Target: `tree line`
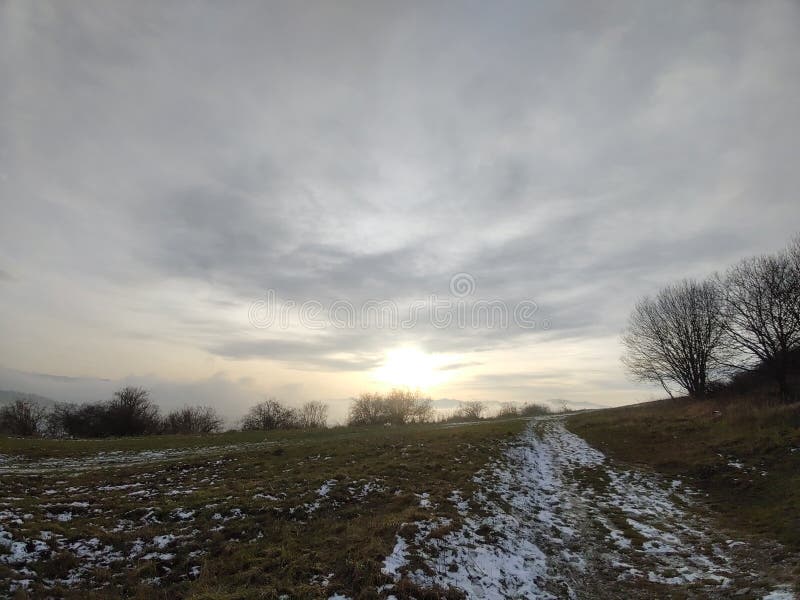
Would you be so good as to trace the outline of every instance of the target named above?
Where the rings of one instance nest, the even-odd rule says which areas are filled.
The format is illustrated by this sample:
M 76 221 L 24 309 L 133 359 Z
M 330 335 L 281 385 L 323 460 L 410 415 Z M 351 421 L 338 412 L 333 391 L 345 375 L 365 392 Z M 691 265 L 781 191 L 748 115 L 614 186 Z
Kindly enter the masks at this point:
M 347 422 L 348 426 L 381 425 L 400 425 L 416 423 L 472 421 L 490 418 L 514 418 L 547 415 L 553 412 L 549 406 L 533 403 L 518 404 L 511 402 L 503 403 L 494 417 L 488 416 L 489 406 L 486 402 L 478 401 L 460 402 L 457 408 L 448 413 L 434 411 L 431 399 L 422 395 L 419 391 L 412 391 L 404 389 L 394 389 L 385 394 L 375 393 L 364 393 L 351 401 Z
M 156 434 L 199 434 L 220 432 L 223 428 L 224 421 L 213 408 L 205 406 L 187 406 L 170 412 L 162 417 L 159 407 L 152 400 L 148 391 L 142 387 L 127 386 L 118 391 L 107 401 L 77 405 L 64 403 L 57 404 L 50 410 L 30 400 L 19 400 L 0 408 L 0 432 L 23 436 L 44 435 L 50 437 L 92 438 L 119 436 L 136 436 Z
M 307 402 L 298 409 L 281 404 L 274 397 L 253 405 L 242 420 L 242 430 L 303 429 L 323 428 L 327 426 L 327 407 L 324 403 L 317 401 Z
M 691 398 L 701 398 L 740 373 L 758 370 L 768 374 L 782 400 L 791 401 L 797 395 L 792 377 L 800 354 L 800 236 L 778 253 L 746 258 L 722 273 L 717 273 L 704 280 L 686 279 L 662 288 L 655 296 L 643 298 L 635 305 L 622 338 L 624 349 L 622 360 L 631 375 L 640 381 L 660 384 L 672 398 L 674 388 L 684 390 Z
M 134 436 L 166 434 L 207 434 L 221 432 L 225 423 L 213 408 L 205 406 L 186 406 L 162 416 L 159 407 L 152 400 L 148 391 L 139 387 L 125 387 L 114 394 L 110 401 L 78 405 L 61 403 L 49 410 L 33 401 L 19 400 L 0 409 L 0 432 L 22 436 L 41 435 L 51 437 L 88 438 Z M 388 425 L 403 425 L 419 423 L 468 421 L 495 418 L 529 417 L 549 414 L 553 411 L 546 405 L 530 403 L 520 405 L 509 402 L 503 404 L 495 416 L 487 416 L 489 405 L 482 401 L 461 402 L 456 409 L 448 413 L 434 411 L 432 399 L 419 392 L 405 389 L 394 389 L 387 393 L 364 393 L 351 401 L 346 424 L 350 426 Z M 324 428 L 328 426 L 328 407 L 320 401 L 308 402 L 299 407 L 287 406 L 272 397 L 252 406 L 238 424 L 242 431 L 256 431 Z
M 437 417 L 437 421 L 446 423 L 464 421 L 470 421 L 492 419 L 506 419 L 549 415 L 555 412 L 550 406 L 533 402 L 520 404 L 513 402 L 505 402 L 501 404 L 499 409 L 494 415 L 490 415 L 488 403 L 481 401 L 471 401 L 469 402 L 461 402 L 458 407 L 448 413 L 441 414 Z M 560 412 L 568 412 L 565 406 Z
M 51 437 L 86 438 L 136 436 L 165 434 L 208 434 L 222 432 L 225 422 L 211 406 L 186 406 L 162 415 L 158 406 L 151 398 L 148 390 L 139 387 L 127 386 L 116 392 L 109 401 L 78 405 L 63 403 L 49 409 L 33 401 L 21 399 L 0 408 L 0 432 L 20 436 L 41 435 Z M 272 398 L 252 406 L 240 423 L 242 430 L 300 429 L 327 427 L 327 406 L 321 402 L 309 402 L 298 408 L 287 407 Z

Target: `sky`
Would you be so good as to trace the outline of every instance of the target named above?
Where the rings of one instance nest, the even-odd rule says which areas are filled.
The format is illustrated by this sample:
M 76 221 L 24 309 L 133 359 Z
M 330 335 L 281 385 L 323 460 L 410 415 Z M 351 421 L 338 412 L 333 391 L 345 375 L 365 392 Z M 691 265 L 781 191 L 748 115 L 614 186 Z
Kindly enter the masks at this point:
M 323 399 L 334 422 L 344 418 L 350 397 L 397 386 L 419 388 L 445 410 L 464 400 L 565 403 L 575 407 L 617 405 L 657 398 L 660 390 L 630 381 L 620 363 L 619 334 L 636 299 L 682 277 L 704 277 L 748 255 L 778 250 L 800 230 L 800 101 L 800 4 L 793 2 L 354 2 L 6 2 L 0 5 L 0 386 L 71 401 L 101 401 L 123 384 L 144 385 L 163 407 L 208 403 L 231 419 L 268 395 L 290 404 Z

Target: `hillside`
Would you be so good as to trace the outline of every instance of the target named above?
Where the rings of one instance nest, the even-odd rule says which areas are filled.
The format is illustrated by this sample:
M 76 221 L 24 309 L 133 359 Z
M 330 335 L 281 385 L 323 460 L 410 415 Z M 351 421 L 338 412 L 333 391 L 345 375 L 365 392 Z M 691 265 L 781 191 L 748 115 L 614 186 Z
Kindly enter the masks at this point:
M 700 401 L 683 398 L 659 401 L 577 415 L 568 420 L 568 428 L 611 457 L 627 464 L 673 477 L 683 478 L 703 494 L 703 499 L 724 526 L 740 534 L 779 541 L 787 551 L 795 553 L 800 550 L 800 403 L 788 404 L 770 403 L 757 393 L 748 397 L 724 395 L 716 398 Z
M 564 427 L 565 414 L 532 418 L 441 424 L 336 428 L 312 431 L 255 431 L 196 436 L 158 436 L 80 440 L 0 438 L 0 473 L 4 484 L 0 500 L 0 592 L 18 598 L 53 596 L 69 598 L 312 598 L 324 600 L 389 599 L 626 598 L 632 600 L 675 598 L 790 598 L 794 580 L 780 547 L 720 530 L 691 486 L 609 458 Z

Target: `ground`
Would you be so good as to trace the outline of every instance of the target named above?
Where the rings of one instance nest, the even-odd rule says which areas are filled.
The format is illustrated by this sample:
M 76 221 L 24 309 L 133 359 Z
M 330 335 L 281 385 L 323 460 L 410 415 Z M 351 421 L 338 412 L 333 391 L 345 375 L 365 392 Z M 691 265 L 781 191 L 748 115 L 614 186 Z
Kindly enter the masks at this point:
M 779 540 L 788 550 L 800 553 L 800 405 L 777 402 L 769 398 L 752 395 L 743 397 L 716 397 L 700 401 L 683 398 L 651 402 L 609 410 L 586 412 L 569 419 L 568 428 L 614 459 L 647 471 L 655 471 L 669 477 L 680 476 L 700 492 L 723 526 L 753 537 Z
M 524 420 L 455 426 L 435 425 L 336 429 L 310 432 L 253 432 L 203 436 L 159 436 L 134 439 L 62 441 L 0 438 L 0 595 L 87 597 L 87 589 L 96 597 L 153 597 L 158 591 L 166 598 L 326 598 L 338 592 L 356 597 L 378 597 L 377 587 L 392 580 L 381 572 L 382 561 L 391 551 L 402 523 L 459 514 L 446 500 L 454 488 L 470 493 L 477 487 L 471 476 L 502 451 L 503 443 L 523 431 Z
M 0 440 L 2 491 L 0 514 L 0 592 L 15 596 L 249 598 L 759 598 L 792 599 L 793 574 L 786 564 L 787 550 L 765 538 L 742 536 L 720 526 L 691 482 L 611 459 L 566 428 L 563 417 L 464 424 L 330 430 L 310 433 L 228 434 L 220 436 L 74 442 Z
M 397 537 L 394 549 L 383 569 L 400 580 L 402 573 L 418 586 L 454 587 L 463 590 L 469 598 L 790 598 L 795 581 L 787 566 L 774 560 L 786 554 L 776 543 L 731 537 L 731 533 L 720 529 L 697 492 L 680 479 L 666 478 L 614 462 L 564 427 L 564 417 L 535 419 L 520 437 L 508 443 L 504 454 L 474 477 L 480 486 L 468 503 L 458 494 L 450 499 L 460 507 L 463 521 L 442 535 L 438 533 L 449 525 L 447 520 L 421 521 L 403 529 Z

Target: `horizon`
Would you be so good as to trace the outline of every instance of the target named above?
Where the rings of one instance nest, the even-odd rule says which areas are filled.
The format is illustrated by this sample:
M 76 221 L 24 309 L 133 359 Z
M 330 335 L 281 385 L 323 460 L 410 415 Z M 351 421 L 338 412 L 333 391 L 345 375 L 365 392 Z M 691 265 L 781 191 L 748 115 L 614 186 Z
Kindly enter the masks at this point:
M 399 387 L 417 388 L 437 401 L 566 402 L 572 407 L 617 406 L 663 397 L 659 387 L 632 382 L 620 362 L 620 334 L 637 299 L 683 277 L 704 278 L 748 256 L 779 251 L 800 231 L 795 160 L 800 148 L 800 5 L 790 2 L 733 5 L 726 3 L 617 4 L 611 7 L 513 3 L 501 12 L 475 2 L 446 7 L 380 4 L 239 5 L 224 8 L 208 2 L 162 6 L 7 2 L 0 7 L 0 73 L 7 89 L 0 96 L 0 330 L 0 387 L 72 402 L 105 400 L 122 385 L 144 386 L 164 409 L 202 403 L 233 420 L 266 396 L 294 405 L 317 399 L 329 405 L 331 421 L 342 421 L 352 396 Z

